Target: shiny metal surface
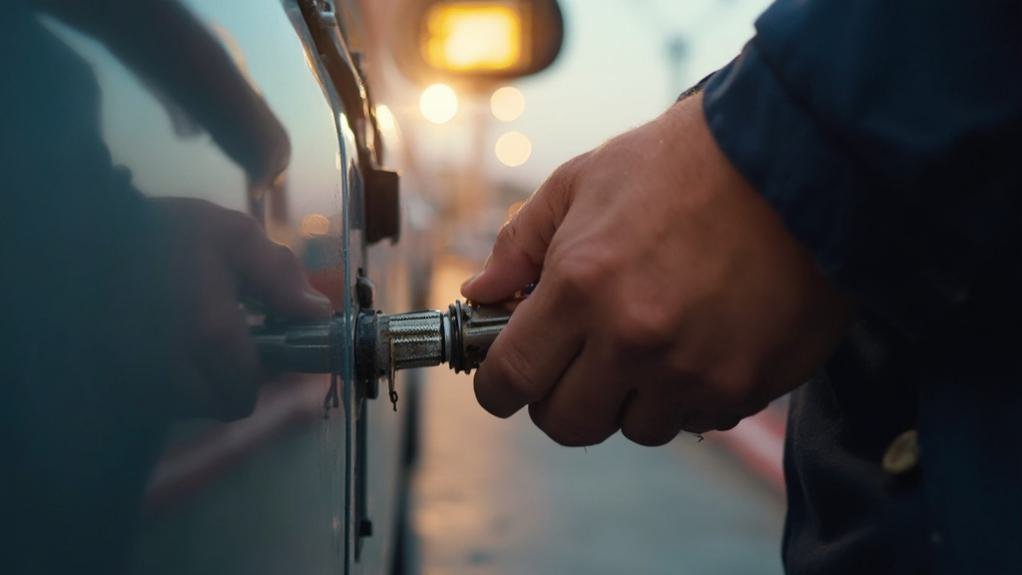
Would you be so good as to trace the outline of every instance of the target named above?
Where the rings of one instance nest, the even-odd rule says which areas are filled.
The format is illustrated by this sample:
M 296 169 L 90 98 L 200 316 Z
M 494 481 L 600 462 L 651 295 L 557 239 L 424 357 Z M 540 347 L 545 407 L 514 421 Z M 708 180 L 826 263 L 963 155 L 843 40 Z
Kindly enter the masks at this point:
M 445 343 L 444 315 L 436 311 L 420 311 L 381 317 L 381 332 L 385 335 L 380 343 L 389 347 L 390 360 L 395 370 L 439 365 L 446 358 Z
M 458 300 L 449 307 L 448 315 L 450 319 L 452 335 L 451 350 L 448 356 L 449 365 L 457 373 L 463 371 L 467 373 L 476 368 L 484 360 L 489 349 L 493 342 L 507 324 L 511 315 L 511 308 L 506 305 L 487 305 L 463 304 Z
M 460 301 L 454 301 L 445 312 L 430 310 L 380 316 L 377 344 L 381 351 L 376 355 L 388 369 L 396 371 L 409 368 L 435 366 L 447 361 L 449 367 L 456 372 L 469 372 L 477 367 L 485 358 L 489 347 L 507 324 L 512 311 L 504 305 L 486 305 L 464 304 Z
M 411 368 L 436 366 L 446 362 L 454 372 L 469 372 L 479 366 L 493 342 L 507 324 L 511 315 L 510 307 L 503 305 L 474 305 L 455 301 L 446 312 L 427 310 L 388 315 L 373 311 L 363 312 L 355 329 L 356 369 L 359 378 L 368 381 L 383 377 L 392 377 L 394 372 Z M 311 323 L 271 324 L 254 328 L 252 333 L 265 367 L 275 371 L 301 373 L 335 373 L 341 364 L 340 358 L 349 352 L 343 333 L 346 328 L 340 317 Z

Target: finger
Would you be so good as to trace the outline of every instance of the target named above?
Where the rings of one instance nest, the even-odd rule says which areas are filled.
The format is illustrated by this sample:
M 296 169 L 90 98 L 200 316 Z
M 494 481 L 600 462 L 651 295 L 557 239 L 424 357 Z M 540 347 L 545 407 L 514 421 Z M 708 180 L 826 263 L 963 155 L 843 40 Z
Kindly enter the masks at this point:
M 237 298 L 236 283 L 230 271 L 212 257 L 206 256 L 207 261 L 200 264 L 200 277 L 204 278 L 201 297 L 193 298 L 197 303 L 192 320 L 190 357 L 206 394 L 210 399 L 214 417 L 229 420 L 246 416 L 252 411 L 263 376 L 256 350 L 243 317 L 236 304 Z
M 673 381 L 658 385 L 643 385 L 625 406 L 621 422 L 621 430 L 623 435 L 633 442 L 647 446 L 658 446 L 668 443 L 681 431 L 685 422 L 681 394 L 672 389 L 685 383 L 680 381 Z
M 626 380 L 626 376 L 605 361 L 610 355 L 588 342 L 582 352 L 569 367 L 564 376 L 546 398 L 529 406 L 530 415 L 534 423 L 556 442 L 562 445 L 575 447 L 593 445 L 603 442 L 619 429 L 623 405 L 632 391 Z
M 700 434 L 712 431 L 726 431 L 731 429 L 741 422 L 742 417 L 734 415 L 718 415 L 712 418 L 706 417 L 701 417 L 685 418 L 681 430 L 696 434 Z
M 540 284 L 532 295 L 520 304 L 504 329 L 494 342 L 475 376 L 474 385 L 477 400 L 484 409 L 499 417 L 508 417 L 527 404 L 542 399 L 559 379 L 582 346 L 583 325 L 576 321 L 571 321 L 571 313 L 549 293 L 551 288 Z M 565 320 L 553 325 L 549 321 L 553 316 Z
M 514 293 L 523 287 L 538 280 L 548 246 L 565 215 L 570 205 L 572 183 L 579 164 L 585 156 L 581 156 L 561 165 L 509 220 L 500 230 L 496 242 L 483 270 L 462 285 L 462 295 L 470 300 L 485 303 L 497 302 L 512 297 Z
M 272 242 L 253 219 L 239 212 L 225 210 L 224 221 L 219 227 L 221 252 L 228 264 L 238 275 L 242 292 L 262 302 L 271 314 L 292 319 L 313 319 L 330 315 L 332 311 L 332 305 L 328 299 L 314 290 L 309 284 L 299 260 L 288 247 Z

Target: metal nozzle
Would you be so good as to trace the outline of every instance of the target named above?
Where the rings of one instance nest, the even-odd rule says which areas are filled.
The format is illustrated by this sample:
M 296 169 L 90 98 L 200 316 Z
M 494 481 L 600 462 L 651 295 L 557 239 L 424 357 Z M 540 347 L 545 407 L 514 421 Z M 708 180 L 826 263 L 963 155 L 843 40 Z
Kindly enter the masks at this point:
M 491 344 L 507 323 L 512 311 L 507 306 L 483 306 L 455 301 L 446 312 L 430 310 L 388 315 L 369 310 L 362 311 L 356 322 L 354 338 L 355 366 L 359 379 L 367 380 L 390 376 L 396 371 L 409 368 L 435 366 L 445 362 L 456 372 L 469 372 L 482 362 Z M 276 325 L 270 323 L 252 331 L 265 366 L 273 370 L 310 373 L 330 373 L 339 371 L 344 352 L 343 322 L 336 318 L 312 323 Z
M 485 357 L 489 347 L 507 323 L 511 312 L 501 306 L 480 306 L 457 301 L 450 305 L 446 313 L 431 310 L 389 315 L 378 315 L 376 334 L 376 362 L 377 374 L 383 369 L 401 370 L 406 368 L 435 366 L 445 362 L 456 372 L 469 372 L 478 367 Z
M 387 362 L 392 363 L 395 371 L 415 367 L 428 367 L 438 365 L 444 360 L 448 346 L 449 321 L 441 312 L 428 310 L 379 317 L 378 346 L 386 346 L 384 357 L 389 356 Z
M 507 324 L 512 311 L 504 305 L 490 306 L 469 304 L 465 305 L 456 300 L 450 307 L 445 319 L 449 322 L 451 336 L 448 354 L 446 358 L 450 367 L 457 373 L 463 371 L 467 373 L 478 366 L 484 360 L 489 349 L 493 342 Z

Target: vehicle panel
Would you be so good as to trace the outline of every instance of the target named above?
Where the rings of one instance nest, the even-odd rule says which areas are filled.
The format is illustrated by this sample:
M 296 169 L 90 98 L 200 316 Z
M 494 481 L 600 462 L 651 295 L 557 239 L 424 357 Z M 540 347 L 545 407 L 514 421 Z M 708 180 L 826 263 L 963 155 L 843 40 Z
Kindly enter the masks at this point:
M 216 572 L 221 573 L 377 573 L 387 571 L 393 555 L 404 469 L 401 458 L 405 412 L 393 413 L 387 401 L 366 401 L 353 382 L 350 352 L 339 376 L 284 376 L 264 389 L 253 416 L 227 425 L 208 421 L 182 423 L 175 431 L 154 474 L 130 571 L 138 573 Z M 55 21 L 46 22 L 92 65 L 101 88 L 104 136 L 115 162 L 129 169 L 135 185 L 147 195 L 200 198 L 256 216 L 273 239 L 292 248 L 305 264 L 314 285 L 329 296 L 350 327 L 356 310 L 352 287 L 360 269 L 376 282 L 376 307 L 403 306 L 408 300 L 407 262 L 400 247 L 380 246 L 369 249 L 365 242 L 363 202 L 366 150 L 365 126 L 353 124 L 314 44 L 307 20 L 311 3 L 274 0 L 195 2 L 186 3 L 220 41 L 254 87 L 264 97 L 289 134 L 293 153 L 285 178 L 270 185 L 253 181 L 175 106 L 156 93 L 97 42 Z M 352 329 L 346 330 L 346 348 L 350 350 Z

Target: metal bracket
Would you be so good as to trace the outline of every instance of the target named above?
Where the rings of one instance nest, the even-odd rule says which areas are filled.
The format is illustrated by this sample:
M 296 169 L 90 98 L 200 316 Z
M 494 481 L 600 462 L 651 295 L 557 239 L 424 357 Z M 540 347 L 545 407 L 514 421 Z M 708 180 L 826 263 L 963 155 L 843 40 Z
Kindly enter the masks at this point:
M 365 183 L 364 190 L 366 238 L 369 243 L 373 243 L 389 238 L 392 244 L 400 238 L 401 221 L 400 212 L 400 181 L 398 173 L 391 171 L 375 168 L 369 168 L 365 174 Z

